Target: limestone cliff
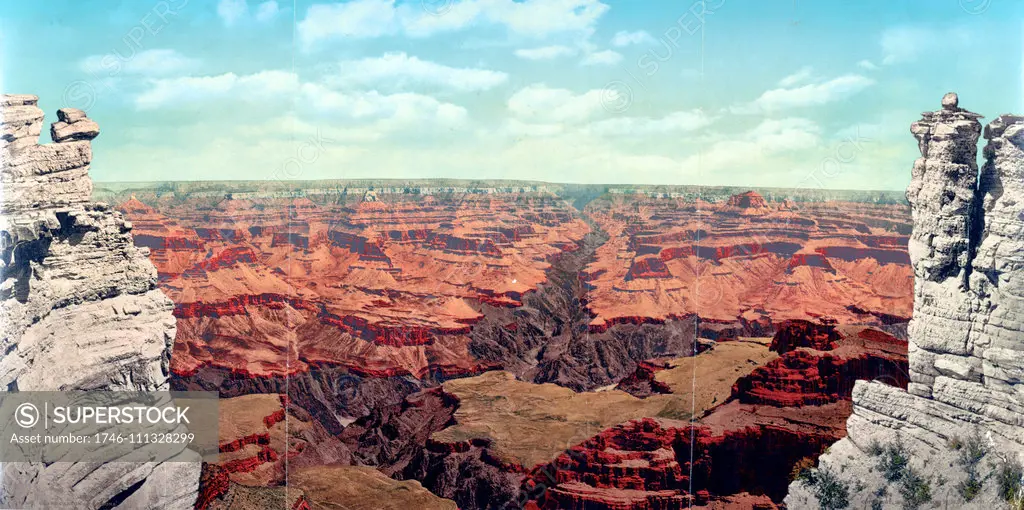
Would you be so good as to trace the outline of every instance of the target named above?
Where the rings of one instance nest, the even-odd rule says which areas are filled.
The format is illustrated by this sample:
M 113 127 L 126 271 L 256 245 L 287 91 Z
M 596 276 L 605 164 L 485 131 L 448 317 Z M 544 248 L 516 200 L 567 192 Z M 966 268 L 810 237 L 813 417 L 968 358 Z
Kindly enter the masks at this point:
M 923 113 L 923 118 L 911 126 L 922 156 L 915 162 L 907 196 L 913 208 L 914 229 L 908 246 L 915 272 L 915 303 L 909 330 L 909 392 L 874 382 L 859 381 L 853 392 L 854 411 L 847 423 L 848 435 L 819 459 L 819 469 L 811 473 L 811 482 L 794 482 L 786 501 L 790 508 L 842 508 L 822 499 L 821 473 L 837 478 L 847 489 L 850 508 L 913 508 L 933 502 L 953 508 L 1005 508 L 1009 499 L 1022 506 L 1019 466 L 1024 459 L 1024 209 L 1024 118 L 1003 114 L 985 127 L 985 162 L 979 176 L 976 161 L 981 116 L 959 108 L 955 93 L 944 96 L 941 111 Z
M 0 388 L 11 391 L 72 390 L 166 390 L 170 350 L 175 333 L 173 303 L 156 288 L 157 273 L 145 250 L 133 246 L 130 223 L 108 205 L 90 202 L 92 187 L 88 172 L 92 154 L 90 140 L 99 135 L 99 127 L 80 110 L 62 108 L 51 128 L 52 144 L 38 144 L 44 118 L 34 95 L 3 95 L 0 102 L 0 278 Z M 200 467 L 198 463 L 52 463 L 12 463 L 4 464 L 0 505 L 6 508 L 190 508 L 195 500 Z

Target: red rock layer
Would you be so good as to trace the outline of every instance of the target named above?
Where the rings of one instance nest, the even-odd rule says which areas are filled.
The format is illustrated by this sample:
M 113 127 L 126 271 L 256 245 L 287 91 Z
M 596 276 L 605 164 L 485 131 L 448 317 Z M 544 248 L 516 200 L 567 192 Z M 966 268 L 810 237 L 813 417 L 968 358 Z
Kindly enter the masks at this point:
M 238 451 L 242 449 L 247 445 L 255 445 L 264 446 L 269 445 L 270 441 L 269 433 L 263 432 L 250 434 L 219 445 L 219 450 L 221 453 Z M 269 418 L 269 416 L 263 419 Z
M 753 190 L 730 197 L 727 202 L 727 205 L 740 208 L 769 208 L 767 201 L 758 193 Z
M 558 456 L 552 463 L 533 469 L 522 487 L 525 492 L 537 495 L 531 503 L 541 509 L 570 508 L 603 509 L 640 508 L 688 508 L 692 505 L 724 504 L 725 498 L 745 493 L 765 499 L 745 501 L 746 508 L 773 508 L 785 496 L 792 467 L 804 457 L 815 457 L 846 434 L 845 423 L 852 409 L 850 397 L 854 380 L 873 379 L 907 387 L 907 344 L 877 329 L 795 321 L 781 325 L 771 347 L 783 355 L 739 380 L 734 385 L 731 398 L 694 423 L 649 418 L 635 420 L 607 430 Z
M 347 456 L 330 453 L 332 449 L 338 452 L 347 452 L 340 442 L 328 433 L 302 409 L 289 405 L 285 395 L 263 394 L 222 399 L 221 403 L 219 456 L 215 466 L 207 469 L 211 474 L 211 484 L 205 499 L 209 500 L 222 494 L 224 476 L 232 482 L 253 486 L 264 486 L 282 482 L 285 475 L 285 461 L 299 466 L 312 460 L 317 463 L 346 460 Z M 304 455 L 310 459 L 304 461 Z
M 132 223 L 134 241 L 136 245 L 150 248 L 150 258 L 156 267 L 162 280 L 181 273 L 201 258 L 206 249 L 206 244 L 194 229 L 181 226 L 177 221 L 160 213 L 133 197 L 117 207 Z
M 194 506 L 195 510 L 206 510 L 210 505 L 213 500 L 222 496 L 227 493 L 230 486 L 230 479 L 227 471 L 215 464 L 203 463 L 197 499 Z
M 126 215 L 140 223 L 139 230 L 154 237 L 150 254 L 161 271 L 161 288 L 175 301 L 178 330 L 171 370 L 186 377 L 205 366 L 223 368 L 237 375 L 278 377 L 301 372 L 313 365 L 339 365 L 373 375 L 444 373 L 470 373 L 492 365 L 476 360 L 468 351 L 472 324 L 481 319 L 480 302 L 503 307 L 520 307 L 522 296 L 546 281 L 550 258 L 574 248 L 591 228 L 562 201 L 547 193 L 517 195 L 456 195 L 436 197 L 403 196 L 370 202 L 264 198 L 150 198 L 153 208 L 133 197 L 121 205 Z M 162 241 L 177 236 L 188 236 L 196 242 L 180 243 Z M 187 259 L 170 252 L 171 247 L 192 250 Z
M 304 496 L 300 496 L 293 504 L 291 507 L 291 510 L 312 510 L 311 504 L 309 502 Z
M 754 425 L 721 431 L 705 426 L 691 426 L 685 422 L 646 418 L 629 422 L 606 431 L 564 453 L 549 465 L 533 470 L 526 485 L 526 490 L 536 490 L 538 486 L 551 485 L 535 503 L 539 508 L 550 509 L 573 508 L 601 509 L 642 508 L 688 509 L 691 504 L 703 505 L 721 496 L 745 492 L 760 493 L 771 492 L 780 500 L 788 483 L 788 467 L 803 457 L 817 454 L 839 437 L 813 434 L 772 425 Z M 773 490 L 771 486 L 782 484 L 782 495 Z
M 880 379 L 895 385 L 905 387 L 908 382 L 906 359 L 869 352 L 862 353 L 854 357 L 798 350 L 786 354 L 737 382 L 733 389 L 733 395 L 742 403 L 771 405 L 779 407 L 818 405 L 850 399 L 855 380 L 873 380 Z
M 611 237 L 584 271 L 590 290 L 586 305 L 593 316 L 592 326 L 600 328 L 624 318 L 666 319 L 670 316 L 693 316 L 725 326 L 733 332 L 750 336 L 754 331 L 743 329 L 752 324 L 777 324 L 791 319 L 814 320 L 827 316 L 840 323 L 881 325 L 908 321 L 912 307 L 913 279 L 906 248 L 911 220 L 906 206 L 847 202 L 819 202 L 785 203 L 769 202 L 753 191 L 715 203 L 633 195 L 606 196 L 590 202 L 584 211 Z M 714 329 L 701 332 L 714 337 Z
M 819 350 L 833 350 L 836 346 L 836 342 L 840 340 L 840 335 L 834 324 L 826 324 L 802 320 L 787 321 L 780 325 L 768 349 L 783 354 L 800 347 L 808 347 Z

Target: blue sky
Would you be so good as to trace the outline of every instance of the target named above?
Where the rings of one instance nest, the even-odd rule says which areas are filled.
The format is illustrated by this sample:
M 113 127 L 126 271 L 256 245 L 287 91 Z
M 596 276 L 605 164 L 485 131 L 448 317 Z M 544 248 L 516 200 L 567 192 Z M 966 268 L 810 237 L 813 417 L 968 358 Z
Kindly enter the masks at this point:
M 52 1 L 6 3 L 0 17 L 0 82 L 4 92 L 37 94 L 49 120 L 63 106 L 84 108 L 101 126 L 91 173 L 99 181 L 130 180 L 385 178 L 435 177 L 531 179 L 561 182 L 813 187 L 844 189 L 903 189 L 917 151 L 908 126 L 925 110 L 936 109 L 943 92 L 958 91 L 963 106 L 991 118 L 1004 112 L 1022 113 L 1022 3 L 1006 0 L 835 1 L 783 0 L 352 0 L 342 2 L 238 0 Z

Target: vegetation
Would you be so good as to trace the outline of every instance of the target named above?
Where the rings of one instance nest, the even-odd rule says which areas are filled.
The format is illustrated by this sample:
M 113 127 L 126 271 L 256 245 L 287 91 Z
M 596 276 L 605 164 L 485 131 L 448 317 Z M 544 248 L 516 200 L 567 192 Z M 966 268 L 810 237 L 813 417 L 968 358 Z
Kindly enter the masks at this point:
M 908 466 L 909 460 L 906 450 L 901 440 L 897 438 L 896 442 L 884 448 L 884 452 L 881 455 L 878 466 L 887 482 L 892 482 L 900 480 Z
M 1024 468 L 1018 460 L 1011 458 L 1002 463 L 996 474 L 999 491 L 1000 496 L 1009 503 L 1011 510 L 1024 510 Z
M 959 437 L 953 437 L 948 440 L 947 445 L 950 450 L 959 450 L 964 445 Z
M 968 478 L 960 482 L 957 488 L 962 498 L 966 501 L 972 501 L 980 492 L 983 486 L 983 481 L 977 478 L 976 474 L 974 472 L 968 471 Z
M 804 457 L 797 461 L 791 470 L 790 477 L 790 481 L 808 481 L 812 477 L 816 462 L 814 458 L 810 457 Z
M 829 468 L 817 469 L 804 469 L 798 479 L 808 486 L 818 501 L 820 510 L 839 510 L 849 507 L 849 488 Z
M 894 443 L 884 447 L 873 444 L 868 452 L 879 457 L 878 467 L 887 482 L 898 482 L 898 491 L 903 498 L 903 510 L 916 510 L 932 500 L 931 487 L 931 481 L 920 474 L 910 466 L 908 452 L 898 436 Z M 881 499 L 886 493 L 886 487 L 882 486 L 875 494 L 876 498 L 871 503 L 872 509 L 883 508 Z M 977 462 L 972 453 L 971 458 L 976 465 Z
M 920 475 L 914 470 L 908 466 L 903 471 L 903 475 L 900 482 L 899 491 L 903 498 L 903 508 L 906 510 L 916 510 L 932 499 L 930 482 Z
M 869 445 L 867 450 L 869 454 L 876 457 L 881 455 L 886 452 L 881 443 L 876 439 L 874 439 Z
M 978 430 L 977 430 L 964 442 L 960 452 L 959 460 L 962 466 L 976 466 L 987 453 L 987 448 L 985 443 Z
M 967 478 L 959 483 L 957 489 L 964 501 L 971 501 L 976 498 L 983 488 L 984 480 L 978 473 L 978 465 L 987 452 L 987 447 L 978 430 L 965 441 L 955 440 L 959 454 L 958 462 L 965 468 Z

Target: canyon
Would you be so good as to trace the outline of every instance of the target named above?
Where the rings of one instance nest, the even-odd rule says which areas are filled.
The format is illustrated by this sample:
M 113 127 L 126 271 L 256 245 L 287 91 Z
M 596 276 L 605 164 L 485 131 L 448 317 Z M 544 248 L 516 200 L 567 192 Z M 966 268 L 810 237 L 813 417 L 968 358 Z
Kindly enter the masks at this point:
M 210 186 L 137 186 L 116 190 L 111 198 L 133 223 L 137 238 L 159 270 L 159 286 L 173 301 L 178 330 L 170 365 L 173 388 L 217 390 L 225 400 L 220 457 L 205 464 L 198 508 L 239 508 L 254 500 L 317 506 L 315 493 L 297 490 L 290 475 L 306 469 L 307 481 L 329 476 L 343 486 L 372 469 L 390 483 L 403 483 L 462 508 L 602 508 L 689 507 L 777 508 L 782 502 L 793 466 L 845 436 L 854 380 L 873 379 L 906 388 L 906 327 L 912 304 L 912 272 L 904 247 L 910 234 L 908 208 L 883 195 L 867 201 L 781 198 L 752 191 L 699 195 L 545 185 L 505 192 L 488 186 L 435 187 L 302 185 L 290 190 L 245 192 L 246 183 Z M 765 452 L 767 471 L 743 467 Z
M 89 144 L 99 128 L 80 111 L 60 110 L 50 146 L 36 144 L 43 118 L 32 96 L 5 96 L 5 139 L 4 203 L 4 355 L 0 367 L 7 389 L 203 389 L 221 393 L 219 452 L 199 462 L 133 464 L 125 477 L 101 490 L 80 484 L 96 507 L 328 508 L 343 499 L 350 508 L 413 505 L 428 508 L 586 508 L 778 507 L 794 467 L 845 436 L 855 379 L 868 379 L 908 388 L 905 330 L 911 304 L 906 208 L 893 201 L 775 200 L 749 190 L 714 196 L 530 186 L 508 189 L 462 187 L 359 189 L 358 193 L 194 192 L 137 186 L 114 195 L 116 208 L 90 201 Z M 69 468 L 26 464 L 4 479 L 12 503 L 85 495 L 39 489 Z M 113 463 L 94 468 L 94 481 L 123 472 Z M 75 338 L 104 338 L 109 348 L 85 349 Z

